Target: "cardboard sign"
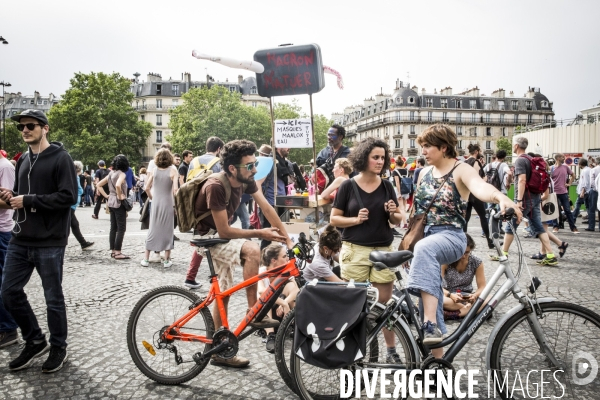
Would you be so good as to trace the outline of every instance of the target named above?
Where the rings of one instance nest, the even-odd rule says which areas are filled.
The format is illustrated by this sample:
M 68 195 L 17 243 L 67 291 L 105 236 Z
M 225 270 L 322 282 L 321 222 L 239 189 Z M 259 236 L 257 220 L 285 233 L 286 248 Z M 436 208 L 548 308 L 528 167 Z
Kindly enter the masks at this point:
M 275 120 L 275 148 L 313 148 L 312 137 L 312 126 L 310 118 L 304 118 L 300 119 Z
M 298 239 L 301 232 L 305 233 L 306 237 L 310 238 L 310 223 L 296 223 L 284 222 L 285 228 L 289 236 L 294 244 L 298 243 Z
M 309 45 L 281 46 L 276 48 L 260 50 L 254 54 L 254 60 L 262 64 L 265 68 L 264 73 L 256 73 L 258 94 L 263 97 L 269 97 L 318 93 L 325 85 L 323 67 L 320 47 L 314 43 Z

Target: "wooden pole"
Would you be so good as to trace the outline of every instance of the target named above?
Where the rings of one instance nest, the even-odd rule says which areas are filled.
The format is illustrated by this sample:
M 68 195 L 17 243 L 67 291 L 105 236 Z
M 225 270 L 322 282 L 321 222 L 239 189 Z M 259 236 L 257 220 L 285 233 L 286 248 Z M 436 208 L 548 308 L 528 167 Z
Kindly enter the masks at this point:
M 317 183 L 316 178 L 316 145 L 314 129 L 314 118 L 313 113 L 312 94 L 309 94 L 310 109 L 311 123 L 311 129 L 313 148 L 313 161 L 315 168 L 315 172 L 313 175 L 315 182 L 315 212 L 315 230 L 318 230 L 319 216 L 318 212 L 319 210 L 318 197 L 318 193 L 316 183 Z M 310 239 L 310 234 L 309 237 Z

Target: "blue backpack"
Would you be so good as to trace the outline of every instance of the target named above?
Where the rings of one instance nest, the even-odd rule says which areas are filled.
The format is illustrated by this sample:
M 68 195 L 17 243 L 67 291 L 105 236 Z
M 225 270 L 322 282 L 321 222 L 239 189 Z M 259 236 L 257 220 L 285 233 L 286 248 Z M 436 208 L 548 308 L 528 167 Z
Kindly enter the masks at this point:
M 399 170 L 395 170 L 394 173 L 399 177 L 400 185 L 400 194 L 403 195 L 409 195 L 412 193 L 413 189 L 413 182 L 412 178 L 409 177 L 408 172 L 405 168 L 404 171 L 406 175 L 402 175 Z M 394 178 L 394 182 L 395 184 L 395 180 Z

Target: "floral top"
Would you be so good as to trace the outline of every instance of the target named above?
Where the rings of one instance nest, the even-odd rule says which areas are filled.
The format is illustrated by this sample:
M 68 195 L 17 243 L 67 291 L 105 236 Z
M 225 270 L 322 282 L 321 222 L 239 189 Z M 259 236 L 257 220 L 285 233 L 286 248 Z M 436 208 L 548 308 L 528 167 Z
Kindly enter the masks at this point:
M 463 229 L 466 225 L 465 215 L 468 202 L 462 199 L 455 185 L 453 176 L 449 175 L 447 181 L 437 195 L 433 204 L 428 212 L 426 225 L 453 225 L 458 228 Z M 424 213 L 440 185 L 446 177 L 434 178 L 432 173 L 433 169 L 432 167 L 422 179 L 418 186 L 414 197 L 415 211 L 415 216 Z
M 472 293 L 473 289 L 472 283 L 476 273 L 477 268 L 482 264 L 482 260 L 471 253 L 468 260 L 466 269 L 462 273 L 457 270 L 456 267 L 449 265 L 446 269 L 443 285 L 449 292 L 454 293 L 459 289 L 463 292 Z

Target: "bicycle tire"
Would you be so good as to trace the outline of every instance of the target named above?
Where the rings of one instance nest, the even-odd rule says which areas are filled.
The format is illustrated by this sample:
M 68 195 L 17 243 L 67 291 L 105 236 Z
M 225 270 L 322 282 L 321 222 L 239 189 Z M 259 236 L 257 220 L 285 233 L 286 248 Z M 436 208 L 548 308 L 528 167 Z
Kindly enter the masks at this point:
M 295 314 L 295 310 L 291 310 L 283 319 L 278 328 L 275 343 L 275 360 L 278 371 L 281 377 L 288 387 L 296 394 L 296 388 L 290 368 L 290 358 L 293 345 L 293 338 Z
M 332 400 L 340 398 L 339 390 L 340 386 L 339 369 L 325 370 L 302 362 L 300 358 L 293 356 L 290 363 L 290 370 L 294 380 L 295 393 L 303 400 Z M 412 344 L 412 334 L 408 326 L 397 321 L 393 328 L 396 338 L 396 348 L 404 364 L 410 367 L 418 365 L 417 354 Z M 387 350 L 383 336 L 383 329 L 378 333 L 377 340 L 372 341 L 363 360 L 368 360 L 373 363 L 385 363 L 385 359 Z M 384 306 L 378 303 L 371 311 L 367 317 L 370 321 L 367 325 L 368 333 L 374 326 L 374 320 L 385 310 Z M 315 385 L 307 383 L 309 373 L 304 371 L 311 371 L 310 376 L 318 376 L 317 381 L 323 382 L 324 387 L 314 388 Z M 350 397 L 355 398 L 356 394 L 354 394 Z M 366 395 L 358 398 L 367 398 Z
M 180 364 L 176 362 L 174 353 L 168 349 L 157 346 L 156 341 L 162 329 L 170 325 L 188 312 L 191 305 L 200 299 L 196 294 L 186 289 L 175 286 L 164 286 L 152 290 L 143 296 L 137 303 L 131 313 L 127 327 L 127 345 L 133 361 L 140 371 L 149 378 L 159 383 L 167 385 L 176 385 L 190 380 L 197 376 L 208 364 L 208 358 L 198 365 L 191 357 L 199 351 L 207 352 L 213 345 L 196 342 L 174 341 L 177 354 L 182 357 L 184 362 Z M 204 308 L 182 328 L 182 332 L 193 333 L 203 332 L 208 338 L 212 338 L 214 331 L 214 323 L 209 308 Z M 153 345 L 155 356 L 144 346 L 143 341 Z M 158 322 L 144 322 L 152 317 L 158 318 Z
M 545 385 L 543 394 L 549 398 L 559 398 L 584 399 L 596 398 L 600 390 L 600 379 L 596 378 L 595 382 L 585 385 L 575 384 L 573 380 L 582 378 L 577 378 L 573 369 L 578 358 L 576 353 L 583 352 L 594 356 L 600 348 L 600 316 L 592 311 L 579 305 L 562 302 L 540 303 L 543 318 L 538 317 L 546 338 L 547 344 L 557 358 L 565 364 L 566 369 L 563 374 L 541 352 L 530 327 L 525 310 L 520 311 L 505 322 L 493 342 L 490 355 L 492 382 L 488 382 L 503 399 L 531 398 L 514 396 L 535 393 L 536 389 L 525 377 L 529 378 L 529 371 L 551 370 L 543 378 L 551 385 Z M 518 373 L 526 388 L 525 393 L 521 392 L 518 385 L 516 392 L 511 389 Z M 540 384 L 540 374 L 531 380 L 536 384 Z M 505 375 L 508 379 L 509 385 L 505 388 L 502 383 Z M 566 328 L 568 337 L 562 338 L 562 328 Z M 596 374 L 599 366 L 596 361 Z M 493 381 L 495 373 L 497 379 Z

